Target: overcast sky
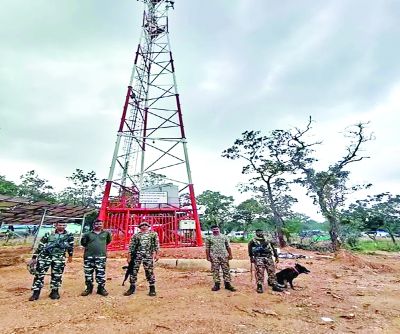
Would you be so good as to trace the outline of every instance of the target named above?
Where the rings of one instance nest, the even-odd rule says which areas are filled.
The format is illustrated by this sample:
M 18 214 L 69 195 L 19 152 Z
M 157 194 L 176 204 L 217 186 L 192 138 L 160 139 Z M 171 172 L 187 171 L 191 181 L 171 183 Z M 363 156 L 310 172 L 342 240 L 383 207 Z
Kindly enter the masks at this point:
M 400 185 L 400 148 L 397 129 L 400 123 L 400 1 L 394 0 L 297 0 L 177 0 L 174 11 L 170 12 L 170 35 L 189 146 L 190 161 L 197 195 L 208 188 L 243 200 L 235 187 L 241 180 L 241 164 L 222 158 L 220 153 L 246 130 L 260 130 L 265 133 L 273 129 L 304 125 L 309 115 L 313 116 L 315 137 L 325 142 L 318 153 L 323 168 L 344 155 L 345 147 L 342 132 L 345 127 L 359 121 L 371 121 L 370 130 L 375 133 L 376 140 L 365 145 L 366 153 L 372 157 L 353 166 L 351 182 L 373 182 L 371 193 L 386 191 L 397 193 Z M 77 168 L 96 171 L 99 177 L 107 176 L 124 98 L 140 30 L 142 5 L 133 0 L 0 0 L 0 174 L 17 181 L 21 174 L 33 169 L 59 189 L 66 185 L 65 178 Z M 301 201 L 297 209 L 317 218 L 317 209 L 300 197 Z

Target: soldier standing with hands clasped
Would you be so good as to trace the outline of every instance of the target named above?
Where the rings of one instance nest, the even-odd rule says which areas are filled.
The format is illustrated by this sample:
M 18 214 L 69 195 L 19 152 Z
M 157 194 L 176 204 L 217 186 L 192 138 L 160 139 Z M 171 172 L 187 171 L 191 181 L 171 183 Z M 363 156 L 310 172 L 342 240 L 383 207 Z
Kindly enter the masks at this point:
M 81 241 L 81 245 L 85 248 L 84 253 L 84 269 L 86 288 L 81 295 L 83 296 L 87 296 L 93 292 L 93 274 L 95 271 L 95 278 L 98 285 L 97 294 L 104 296 L 109 295 L 105 288 L 106 278 L 105 269 L 106 271 L 106 259 L 107 245 L 111 242 L 112 238 L 110 232 L 103 230 L 103 222 L 100 220 L 96 220 L 93 225 L 93 231 L 83 234 Z
M 223 276 L 225 288 L 230 291 L 237 291 L 231 284 L 231 278 L 230 271 L 229 262 L 232 258 L 232 254 L 228 237 L 220 233 L 220 228 L 216 225 L 211 226 L 212 235 L 208 237 L 205 241 L 206 249 L 206 254 L 207 260 L 211 262 L 211 269 L 214 281 L 214 285 L 211 290 L 216 291 L 220 290 L 220 269 L 221 267 Z

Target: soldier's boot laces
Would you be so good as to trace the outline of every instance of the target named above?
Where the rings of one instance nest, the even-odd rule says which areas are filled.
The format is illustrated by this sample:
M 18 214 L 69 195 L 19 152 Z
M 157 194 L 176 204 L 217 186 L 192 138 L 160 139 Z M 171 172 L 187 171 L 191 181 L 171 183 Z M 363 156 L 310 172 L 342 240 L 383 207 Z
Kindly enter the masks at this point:
M 272 286 L 272 290 L 278 292 L 283 292 L 284 290 L 280 287 L 278 286 L 280 285 L 275 284 Z
M 225 289 L 233 292 L 237 290 L 232 286 L 230 282 L 225 282 Z
M 149 294 L 147 295 L 152 296 L 156 296 L 156 292 L 155 287 L 154 285 L 150 285 L 149 288 Z
M 257 284 L 257 290 L 256 288 L 257 293 L 263 293 L 263 288 L 262 284 Z
M 97 290 L 97 294 L 98 294 L 105 297 L 106 296 L 108 296 L 108 292 L 107 291 L 103 285 L 99 285 Z
M 86 288 L 81 294 L 81 296 L 89 296 L 87 295 L 92 294 L 93 290 L 93 285 L 92 283 L 88 283 L 86 284 Z
M 134 284 L 131 284 L 129 288 L 124 294 L 124 296 L 129 296 L 135 293 L 136 287 Z
M 59 299 L 60 299 L 60 295 L 59 294 L 58 289 L 52 289 L 50 294 L 49 297 L 54 300 Z
M 32 295 L 29 299 L 29 301 L 34 301 L 39 299 L 40 294 L 40 290 L 34 290 Z
M 220 290 L 220 283 L 216 283 L 218 282 L 214 283 L 214 285 L 211 290 L 213 291 L 217 291 Z

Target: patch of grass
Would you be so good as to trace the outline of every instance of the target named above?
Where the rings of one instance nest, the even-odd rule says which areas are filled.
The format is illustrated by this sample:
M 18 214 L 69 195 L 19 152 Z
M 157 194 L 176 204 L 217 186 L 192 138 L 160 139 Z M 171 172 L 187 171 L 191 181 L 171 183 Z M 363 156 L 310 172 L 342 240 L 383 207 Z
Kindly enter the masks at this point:
M 400 250 L 400 244 L 395 245 L 391 240 L 376 240 L 376 243 L 372 240 L 360 240 L 355 247 L 351 247 L 352 250 L 362 252 L 380 251 L 395 252 L 399 252 Z
M 247 243 L 252 239 L 250 238 L 230 238 L 230 242 L 233 243 Z

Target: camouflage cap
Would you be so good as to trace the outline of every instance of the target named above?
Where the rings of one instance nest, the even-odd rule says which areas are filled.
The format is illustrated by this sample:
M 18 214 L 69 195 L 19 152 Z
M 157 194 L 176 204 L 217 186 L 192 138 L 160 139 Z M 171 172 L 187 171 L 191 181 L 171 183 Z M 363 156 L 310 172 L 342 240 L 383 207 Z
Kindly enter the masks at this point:
M 142 221 L 138 226 L 139 228 L 146 225 L 149 227 L 150 227 L 150 224 L 148 222 L 144 221 Z

